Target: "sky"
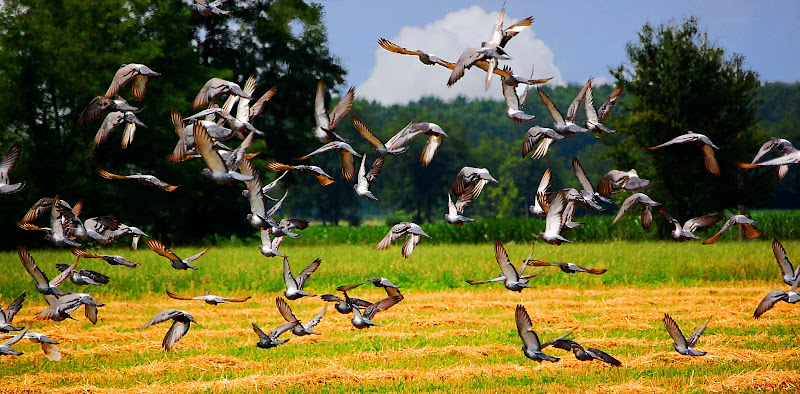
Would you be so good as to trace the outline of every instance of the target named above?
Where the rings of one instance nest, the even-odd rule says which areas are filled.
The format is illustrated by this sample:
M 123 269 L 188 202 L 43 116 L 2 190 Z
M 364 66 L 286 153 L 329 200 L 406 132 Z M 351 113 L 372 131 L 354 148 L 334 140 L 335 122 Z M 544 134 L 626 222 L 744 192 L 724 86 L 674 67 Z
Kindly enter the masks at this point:
M 745 56 L 745 66 L 758 72 L 762 81 L 796 82 L 800 79 L 800 1 L 687 0 L 657 1 L 609 0 L 603 2 L 568 0 L 554 1 L 506 0 L 505 27 L 528 16 L 534 16 L 534 24 L 509 42 L 506 48 L 512 59 L 503 63 L 511 66 L 516 74 L 529 75 L 533 64 L 536 78 L 553 77 L 551 84 L 584 83 L 590 76 L 600 83 L 612 79 L 607 69 L 626 63 L 625 45 L 637 39 L 637 34 L 646 22 L 657 25 L 693 15 L 698 17 L 700 28 L 708 30 L 709 38 L 728 53 L 739 53 Z M 499 79 L 486 92 L 484 85 L 485 74 L 475 68 L 468 70 L 466 76 L 451 88 L 445 86 L 450 71 L 440 67 L 425 66 L 414 57 L 386 52 L 378 46 L 377 39 L 385 38 L 410 50 L 424 50 L 454 63 L 465 48 L 478 46 L 487 39 L 503 5 L 503 1 L 409 0 L 323 0 L 330 49 L 348 71 L 346 86 L 356 86 L 356 96 L 386 104 L 403 104 L 429 95 L 448 99 L 461 95 L 471 98 L 501 98 Z

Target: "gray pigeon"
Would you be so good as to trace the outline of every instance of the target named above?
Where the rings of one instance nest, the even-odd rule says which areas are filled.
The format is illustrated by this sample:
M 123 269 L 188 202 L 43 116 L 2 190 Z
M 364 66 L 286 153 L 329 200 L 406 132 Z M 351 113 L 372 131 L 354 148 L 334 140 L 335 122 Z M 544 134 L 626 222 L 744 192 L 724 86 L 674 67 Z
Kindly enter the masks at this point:
M 774 255 L 778 264 L 781 269 L 782 277 L 783 281 L 788 285 L 792 285 L 800 275 L 800 265 L 795 269 L 790 261 L 786 252 L 782 244 L 775 238 L 772 243 L 772 247 Z
M 667 330 L 674 341 L 673 346 L 677 352 L 684 355 L 697 356 L 702 356 L 707 353 L 693 349 L 699 338 L 703 333 L 711 319 L 710 317 L 703 326 L 702 326 L 687 339 L 683 334 L 676 323 L 666 312 L 664 315 L 663 322 Z
M 206 82 L 197 95 L 194 100 L 192 109 L 196 109 L 207 106 L 214 98 L 222 94 L 230 94 L 249 99 L 253 98 L 244 92 L 238 84 L 219 78 L 211 78 Z
M 517 304 L 515 312 L 515 320 L 518 333 L 523 342 L 522 351 L 525 356 L 530 359 L 538 362 L 545 361 L 558 362 L 559 358 L 549 356 L 542 352 L 543 349 L 557 341 L 569 335 L 569 333 L 548 342 L 541 344 L 537 334 L 532 329 L 532 322 L 524 306 Z
M 569 351 L 572 351 L 576 358 L 581 361 L 585 361 L 598 360 L 617 367 L 621 366 L 621 362 L 612 356 L 596 348 L 591 348 L 585 349 L 580 345 L 572 340 L 560 339 L 553 342 L 553 347 Z
M 705 166 L 708 172 L 716 176 L 720 176 L 720 169 L 714 154 L 714 149 L 720 149 L 715 145 L 713 144 L 707 136 L 689 131 L 687 133 L 672 139 L 662 144 L 646 148 L 650 150 L 654 150 L 671 145 L 690 143 L 694 144 L 702 148 Z
M 191 315 L 184 311 L 176 309 L 167 309 L 160 312 L 154 317 L 139 328 L 143 329 L 169 320 L 173 320 L 173 322 L 162 342 L 162 346 L 165 351 L 169 351 L 174 347 L 175 343 L 179 340 L 189 331 L 191 323 L 197 323 Z
M 624 200 L 612 224 L 614 224 L 626 213 L 631 210 L 634 206 L 638 204 L 642 205 L 641 222 L 642 227 L 645 231 L 649 228 L 652 223 L 652 208 L 661 206 L 661 203 L 654 201 L 650 197 L 643 193 L 635 193 Z
M 702 239 L 693 233 L 702 228 L 710 226 L 717 223 L 722 219 L 722 215 L 706 215 L 693 218 L 685 222 L 683 226 L 681 226 L 679 221 L 671 217 L 669 213 L 661 205 L 658 208 L 659 213 L 668 221 L 675 225 L 675 229 L 671 231 L 671 237 L 676 241 L 681 242 L 692 239 L 697 240 Z
M 296 278 L 292 275 L 288 260 L 288 257 L 284 257 L 283 268 L 283 275 L 286 288 L 284 294 L 288 300 L 295 300 L 306 296 L 313 297 L 317 295 L 309 294 L 303 291 L 306 282 L 312 273 L 314 273 L 321 263 L 320 258 L 316 259 L 299 274 Z
M 99 286 L 109 283 L 109 278 L 101 273 L 89 270 L 77 270 L 73 269 L 69 277 L 70 281 L 74 284 L 80 286 L 90 285 Z M 56 268 L 62 272 L 70 268 L 65 264 L 56 264 Z
M 800 283 L 800 275 L 798 275 L 793 282 L 789 291 L 788 292 L 780 290 L 773 290 L 764 297 L 757 307 L 754 313 L 754 318 L 758 319 L 762 315 L 769 310 L 773 308 L 776 303 L 783 301 L 792 304 L 800 302 L 800 293 L 797 292 L 798 283 Z
M 494 247 L 496 260 L 502 272 L 497 278 L 485 281 L 479 281 L 467 280 L 467 283 L 475 285 L 498 281 L 503 281 L 504 286 L 509 290 L 513 291 L 520 292 L 525 288 L 531 288 L 528 284 L 529 280 L 525 279 L 533 276 L 521 276 L 513 266 L 506 251 L 503 246 L 499 241 L 495 241 Z M 524 263 L 521 271 L 524 271 Z
M 598 192 L 601 196 L 606 197 L 616 193 L 627 191 L 634 192 L 646 189 L 650 186 L 651 182 L 638 176 L 638 172 L 634 169 L 631 169 L 627 172 L 616 170 L 611 170 L 598 182 L 597 189 Z
M 354 298 L 349 297 L 346 291 L 344 291 L 344 299 L 334 295 L 330 294 L 325 294 L 321 296 L 321 299 L 327 302 L 336 302 L 335 310 L 341 314 L 348 314 L 352 313 L 353 308 L 365 308 L 372 304 L 371 302 L 362 299 Z
M 69 293 L 59 289 L 58 286 L 68 279 L 74 269 L 78 265 L 78 260 L 56 277 L 52 281 L 48 280 L 47 276 L 41 271 L 25 246 L 18 246 L 18 255 L 25 269 L 35 281 L 36 288 L 42 295 L 63 296 Z
M 579 272 L 583 272 L 595 275 L 603 274 L 608 270 L 604 269 L 596 269 L 583 267 L 573 263 L 569 263 L 557 262 L 553 263 L 536 260 L 527 260 L 525 265 L 532 266 L 555 266 L 559 267 L 562 271 L 566 273 L 573 274 Z
M 104 96 L 110 98 L 117 94 L 120 89 L 133 80 L 131 90 L 133 97 L 137 100 L 142 100 L 144 96 L 149 77 L 159 76 L 161 74 L 154 71 L 145 65 L 141 64 L 122 64 L 116 72 L 108 89 Z
M 203 296 L 192 297 L 188 298 L 184 297 L 180 297 L 174 294 L 169 291 L 165 291 L 167 295 L 171 298 L 179 300 L 197 300 L 202 301 L 210 305 L 217 305 L 223 303 L 238 302 L 245 302 L 252 297 L 238 298 L 230 298 L 213 295 L 206 291 L 206 294 Z
M 146 242 L 151 249 L 158 254 L 170 260 L 173 268 L 179 270 L 185 270 L 190 269 L 197 270 L 198 268 L 190 264 L 192 262 L 198 259 L 210 250 L 207 248 L 199 253 L 185 259 L 180 258 L 162 243 L 156 239 L 150 238 Z
M 14 318 L 21 308 L 27 294 L 27 292 L 24 292 L 14 300 L 8 307 L 4 312 L 0 307 L 0 332 L 19 331 L 23 329 L 20 327 L 16 327 L 12 325 Z
M 372 320 L 378 312 L 386 310 L 400 302 L 403 298 L 396 296 L 390 296 L 368 306 L 362 315 L 361 311 L 356 307 L 352 307 L 353 317 L 350 319 L 353 326 L 359 329 L 368 328 L 372 326 L 379 326 L 375 323 Z
M 46 357 L 52 361 L 59 361 L 63 358 L 56 345 L 60 343 L 55 341 L 54 341 L 45 335 L 40 333 L 35 333 L 29 331 L 23 335 L 23 339 L 27 339 L 35 343 L 40 344 L 41 348 L 44 353 Z
M 762 233 L 754 226 L 757 222 L 757 221 L 750 219 L 743 215 L 731 215 L 729 219 L 716 234 L 703 242 L 703 245 L 714 243 L 721 235 L 724 232 L 732 225 L 739 225 L 743 227 L 746 238 L 751 239 L 759 237 Z
M 135 268 L 142 264 L 133 262 L 132 262 L 122 256 L 116 255 L 94 254 L 77 248 L 72 250 L 72 253 L 80 258 L 97 258 L 101 259 L 106 262 L 110 265 L 121 265 L 130 268 Z
M 260 348 L 267 349 L 281 345 L 289 341 L 290 339 L 279 340 L 280 335 L 287 331 L 292 329 L 299 325 L 299 321 L 293 321 L 284 324 L 270 331 L 269 335 L 265 334 L 255 323 L 251 323 L 254 331 L 259 336 L 259 342 L 255 345 Z
M 382 250 L 387 249 L 392 242 L 396 241 L 404 236 L 408 235 L 408 237 L 404 243 L 402 250 L 402 254 L 405 258 L 409 258 L 412 253 L 415 246 L 419 244 L 422 236 L 430 238 L 430 236 L 424 232 L 420 226 L 414 223 L 408 222 L 402 222 L 393 226 L 384 238 L 379 243 L 375 249 Z
M 74 319 L 69 315 L 76 310 L 82 305 L 85 305 L 85 315 L 94 325 L 97 322 L 98 308 L 104 306 L 104 304 L 97 302 L 91 295 L 83 293 L 71 293 L 60 298 L 50 295 L 46 295 L 45 298 L 48 302 L 50 306 L 39 314 L 35 320 L 45 320 L 62 321 L 66 319 Z
M 304 325 L 296 317 L 292 311 L 290 306 L 282 298 L 278 297 L 276 300 L 276 304 L 281 314 L 288 323 L 297 322 L 298 324 L 292 328 L 292 333 L 297 336 L 302 336 L 314 334 L 315 335 L 321 335 L 321 334 L 312 330 L 312 328 L 319 324 L 322 318 L 325 314 L 328 307 L 324 307 L 320 313 L 313 319 Z

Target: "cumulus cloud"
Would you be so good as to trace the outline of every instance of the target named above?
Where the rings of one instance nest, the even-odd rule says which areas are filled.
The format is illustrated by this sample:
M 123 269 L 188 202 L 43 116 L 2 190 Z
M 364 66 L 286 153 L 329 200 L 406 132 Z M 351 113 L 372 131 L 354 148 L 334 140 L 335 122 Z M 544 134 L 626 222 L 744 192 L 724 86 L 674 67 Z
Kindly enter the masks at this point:
M 462 96 L 473 99 L 485 98 L 502 100 L 501 85 L 498 78 L 493 79 L 489 92 L 485 91 L 485 72 L 475 67 L 469 69 L 464 77 L 451 87 L 445 86 L 451 71 L 443 67 L 423 65 L 415 56 L 397 54 L 378 48 L 376 52 L 376 61 L 370 77 L 357 89 L 358 96 L 384 104 L 404 104 L 430 95 L 447 100 Z M 442 18 L 424 27 L 406 26 L 401 29 L 398 35 L 387 39 L 410 50 L 422 50 L 436 55 L 448 61 L 456 62 L 462 51 L 470 47 L 478 47 L 480 43 L 487 40 L 500 12 L 489 13 L 478 6 L 473 6 L 446 15 Z M 555 65 L 553 52 L 543 41 L 535 38 L 535 29 L 528 28 L 513 38 L 505 47 L 512 60 L 500 62 L 510 65 L 516 74 L 529 75 L 533 64 L 536 78 L 554 77 L 550 84 L 565 85 L 559 70 Z M 507 27 L 518 21 L 507 16 L 503 24 Z

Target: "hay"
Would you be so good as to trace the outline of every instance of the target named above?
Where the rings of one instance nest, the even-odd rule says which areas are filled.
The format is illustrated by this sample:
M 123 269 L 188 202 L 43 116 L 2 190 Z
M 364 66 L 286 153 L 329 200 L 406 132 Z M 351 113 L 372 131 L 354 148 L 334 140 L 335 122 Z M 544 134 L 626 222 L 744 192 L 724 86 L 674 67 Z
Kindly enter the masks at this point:
M 772 370 L 756 370 L 740 374 L 734 375 L 727 378 L 720 382 L 715 382 L 708 386 L 707 390 L 713 392 L 732 391 L 790 391 L 795 392 L 800 391 L 800 373 L 794 371 Z

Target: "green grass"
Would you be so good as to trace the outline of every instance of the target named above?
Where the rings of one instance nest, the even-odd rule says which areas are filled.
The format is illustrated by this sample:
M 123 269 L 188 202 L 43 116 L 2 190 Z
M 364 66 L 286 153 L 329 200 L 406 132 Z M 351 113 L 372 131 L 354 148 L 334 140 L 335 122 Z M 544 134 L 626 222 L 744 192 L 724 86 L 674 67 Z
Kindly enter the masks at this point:
M 533 268 L 535 289 L 510 293 L 499 284 L 469 286 L 465 279 L 489 279 L 499 272 L 490 243 L 454 245 L 420 244 L 409 260 L 400 256 L 399 245 L 379 252 L 370 245 L 328 245 L 311 247 L 287 239 L 281 250 L 289 256 L 295 275 L 318 256 L 324 262 L 307 283 L 307 290 L 317 294 L 335 291 L 335 287 L 375 276 L 386 276 L 402 287 L 406 300 L 375 318 L 381 327 L 357 331 L 331 307 L 319 328 L 322 336 L 294 338 L 286 345 L 270 350 L 257 349 L 249 323 L 255 322 L 267 331 L 282 322 L 273 302 L 283 289 L 280 258 L 264 259 L 253 246 L 216 246 L 197 262 L 198 271 L 174 271 L 166 260 L 147 250 L 108 249 L 143 264 L 135 269 L 112 266 L 98 260 L 83 260 L 79 267 L 99 271 L 113 278 L 108 286 L 91 289 L 94 297 L 108 305 L 100 309 L 98 325 L 90 325 L 78 310 L 74 315 L 78 321 L 32 322 L 32 316 L 45 307 L 14 252 L 0 253 L 0 293 L 3 306 L 23 291 L 30 293 L 16 323 L 30 323 L 60 342 L 64 359 L 57 363 L 46 360 L 35 345 L 23 341 L 15 347 L 27 353 L 19 358 L 4 357 L 0 377 L 4 388 L 81 390 L 130 389 L 141 392 L 186 391 L 238 392 L 243 390 L 324 392 L 471 391 L 583 391 L 601 386 L 607 388 L 678 391 L 779 389 L 793 391 L 800 382 L 800 352 L 796 352 L 798 310 L 784 303 L 757 321 L 750 315 L 758 302 L 771 288 L 783 288 L 768 238 L 744 242 L 721 242 L 706 246 L 695 243 L 651 242 L 578 243 L 559 247 L 538 243 L 533 258 L 609 269 L 604 275 L 567 275 L 554 268 Z M 557 364 L 538 364 L 523 357 L 513 319 L 514 304 L 525 304 L 543 341 L 577 327 L 574 339 L 605 350 L 622 360 L 625 366 L 615 370 L 596 363 L 579 363 L 572 355 L 554 348 L 546 352 L 563 359 Z M 159 348 L 167 323 L 143 330 L 136 328 L 163 308 L 181 308 L 191 313 L 199 321 L 169 354 Z M 670 313 L 687 333 L 713 315 L 713 320 L 697 347 L 710 353 L 706 357 L 693 359 L 675 354 L 660 319 L 663 313 Z M 247 303 L 216 306 L 172 300 L 162 294 L 168 288 L 184 295 L 198 295 L 207 289 L 220 295 L 255 296 Z M 33 257 L 51 278 L 55 273 L 54 264 L 74 261 L 67 250 L 32 250 Z M 318 298 L 290 302 L 297 316 L 305 321 L 317 313 L 323 304 Z M 529 256 L 529 244 L 507 243 L 505 248 L 516 263 Z M 369 287 L 352 291 L 357 296 L 373 300 L 383 296 L 381 290 Z M 789 257 L 800 256 L 800 241 L 785 241 Z M 175 248 L 180 257 L 195 253 L 201 248 Z M 762 375 L 769 377 L 744 384 L 735 379 Z M 64 284 L 65 290 L 76 290 L 72 284 Z

